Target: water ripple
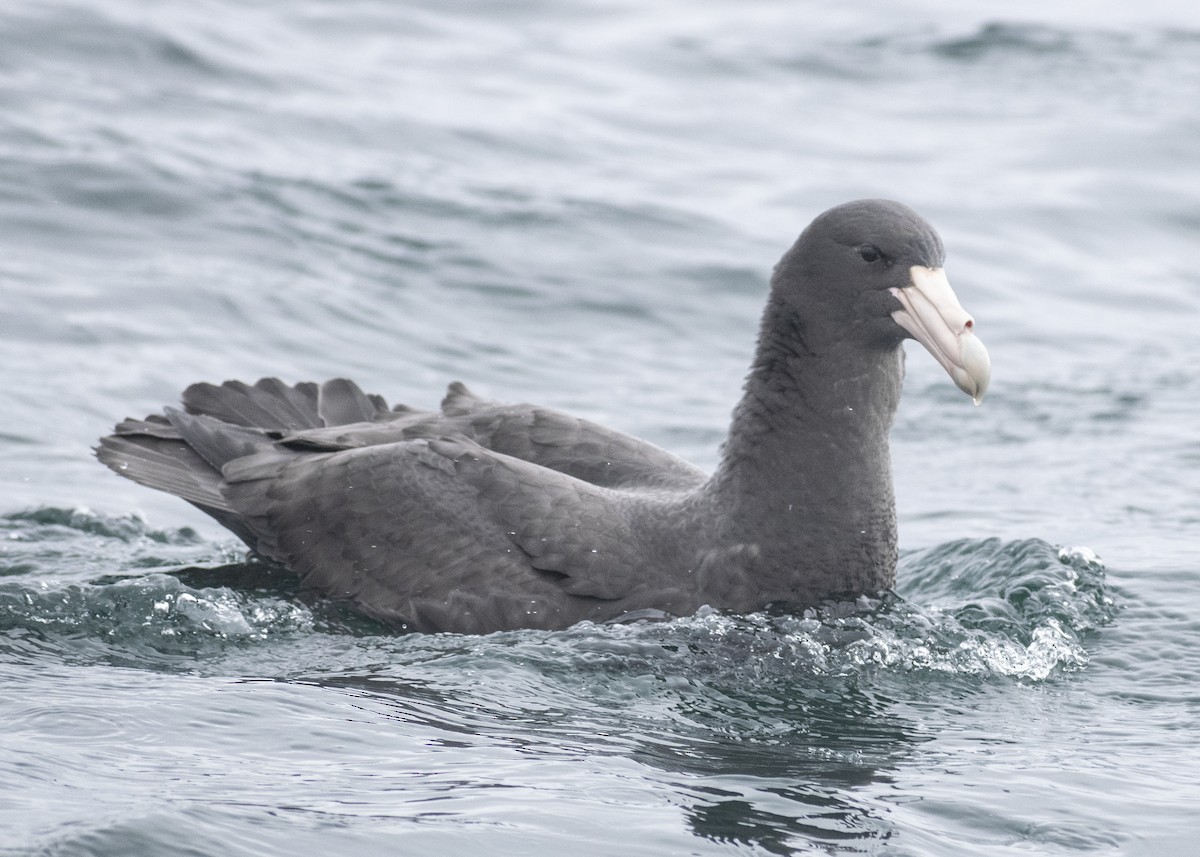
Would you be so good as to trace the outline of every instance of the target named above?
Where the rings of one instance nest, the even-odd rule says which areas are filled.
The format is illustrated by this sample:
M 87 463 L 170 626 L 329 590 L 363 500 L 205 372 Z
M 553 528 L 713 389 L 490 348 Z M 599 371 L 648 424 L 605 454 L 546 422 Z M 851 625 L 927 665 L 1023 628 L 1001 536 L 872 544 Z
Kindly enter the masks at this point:
M 640 675 L 668 684 L 683 677 L 755 687 L 770 696 L 772 683 L 783 680 L 792 688 L 802 676 L 842 676 L 879 670 L 1043 679 L 1087 665 L 1084 636 L 1112 619 L 1116 609 L 1100 561 L 1085 549 L 1057 550 L 1042 541 L 961 540 L 904 556 L 899 572 L 903 597 L 863 598 L 854 603 L 832 604 L 797 615 L 730 616 L 710 610 L 669 622 L 597 627 L 586 623 L 560 633 L 511 632 L 478 639 L 453 637 L 381 642 L 375 623 L 353 620 L 337 605 L 324 604 L 317 612 L 297 599 L 296 581 L 271 563 L 236 564 L 211 569 L 182 567 L 177 561 L 205 551 L 191 531 L 155 532 L 138 519 L 108 519 L 78 510 L 45 509 L 7 516 L 6 584 L 0 591 L 0 629 L 34 631 L 69 650 L 81 644 L 87 658 L 105 650 L 127 663 L 146 656 L 151 667 L 188 652 L 220 664 L 230 645 L 251 647 L 273 637 L 291 638 L 317 630 L 357 634 L 400 655 L 421 662 L 432 650 L 437 660 L 466 651 L 485 662 L 539 664 L 539 676 L 566 675 L 600 689 L 612 683 L 615 670 L 626 680 Z M 77 541 L 76 560 L 84 570 L 112 562 L 114 546 L 123 556 L 128 572 L 57 585 L 39 574 L 39 566 L 62 562 L 64 543 Z M 622 694 L 639 685 L 621 681 Z

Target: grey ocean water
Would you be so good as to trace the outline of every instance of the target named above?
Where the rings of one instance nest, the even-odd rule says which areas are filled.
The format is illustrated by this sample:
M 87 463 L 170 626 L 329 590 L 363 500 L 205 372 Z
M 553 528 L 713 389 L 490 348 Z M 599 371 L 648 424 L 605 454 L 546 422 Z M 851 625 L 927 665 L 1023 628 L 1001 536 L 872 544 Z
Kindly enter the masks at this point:
M 1200 782 L 1200 267 L 1200 12 L 1194 4 L 677 2 L 198 2 L 9 0 L 0 9 L 0 532 L 0 854 L 770 854 L 1193 855 Z M 156 410 L 194 380 L 351 377 L 390 400 L 432 406 L 453 378 L 496 398 L 546 403 L 642 435 L 710 468 L 747 365 L 771 265 L 810 218 L 831 204 L 862 196 L 898 197 L 934 221 L 949 247 L 948 272 L 994 358 L 992 393 L 974 409 L 925 353 L 913 349 L 893 446 L 904 553 L 897 594 L 798 617 L 701 615 L 668 623 L 470 637 L 390 634 L 336 606 L 305 603 L 286 574 L 246 561 L 234 539 L 182 502 L 115 478 L 88 451 L 115 420 Z

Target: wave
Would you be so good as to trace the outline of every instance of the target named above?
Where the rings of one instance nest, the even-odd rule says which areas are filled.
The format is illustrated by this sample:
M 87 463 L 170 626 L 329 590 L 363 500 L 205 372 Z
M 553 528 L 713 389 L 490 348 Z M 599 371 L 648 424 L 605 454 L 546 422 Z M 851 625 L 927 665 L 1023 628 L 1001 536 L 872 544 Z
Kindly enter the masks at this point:
M 478 657 L 533 657 L 549 669 L 641 671 L 657 675 L 720 674 L 733 681 L 859 674 L 875 671 L 1001 677 L 1039 681 L 1087 666 L 1086 636 L 1110 621 L 1118 611 L 1100 560 L 1087 548 L 1057 548 L 1041 540 L 963 539 L 903 555 L 899 564 L 900 591 L 846 603 L 830 603 L 798 615 L 761 613 L 738 617 L 710 610 L 670 621 L 601 626 L 585 623 L 562 632 L 511 632 L 479 638 L 448 636 L 410 641 L 331 602 L 306 603 L 294 577 L 275 563 L 239 559 L 237 548 L 207 543 L 189 529 L 155 530 L 138 517 L 108 517 L 80 509 L 43 508 L 0 517 L 6 540 L 0 571 L 0 631 L 36 650 L 52 649 L 68 659 L 99 659 L 156 668 L 174 668 L 179 655 L 187 655 L 188 669 L 207 659 L 217 671 L 230 647 L 253 647 L 271 639 L 330 634 L 358 638 L 361 658 L 374 664 L 381 646 L 402 663 L 445 649 L 470 650 Z M 353 658 L 337 668 L 353 670 Z

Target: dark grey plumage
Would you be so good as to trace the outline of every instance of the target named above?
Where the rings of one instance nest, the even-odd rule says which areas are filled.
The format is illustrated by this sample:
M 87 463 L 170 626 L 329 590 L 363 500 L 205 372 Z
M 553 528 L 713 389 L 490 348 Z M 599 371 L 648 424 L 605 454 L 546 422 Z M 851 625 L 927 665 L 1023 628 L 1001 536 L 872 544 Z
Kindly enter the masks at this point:
M 896 555 L 896 530 L 887 436 L 900 392 L 908 300 L 914 269 L 940 271 L 943 247 L 935 232 L 913 211 L 897 203 L 869 199 L 832 209 L 815 220 L 777 266 L 761 327 L 758 350 L 716 472 L 710 476 L 666 451 L 629 436 L 549 409 L 488 402 L 453 383 L 438 412 L 393 408 L 346 380 L 288 386 L 277 380 L 192 385 L 183 393 L 183 409 L 123 423 L 97 447 L 98 458 L 123 476 L 184 498 L 221 522 L 256 551 L 292 567 L 309 589 L 354 603 L 363 612 L 400 628 L 477 632 L 523 627 L 561 628 L 585 619 L 603 621 L 643 608 L 684 615 L 705 604 L 742 612 L 774 604 L 801 608 L 829 597 L 875 592 L 893 585 Z M 987 376 L 968 366 L 978 399 Z

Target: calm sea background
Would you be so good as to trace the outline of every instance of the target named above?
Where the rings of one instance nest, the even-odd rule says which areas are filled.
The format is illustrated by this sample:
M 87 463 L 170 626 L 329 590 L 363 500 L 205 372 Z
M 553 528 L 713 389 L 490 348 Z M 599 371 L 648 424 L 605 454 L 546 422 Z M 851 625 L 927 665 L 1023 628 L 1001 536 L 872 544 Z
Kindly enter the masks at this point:
M 720 2 L 714 0 L 517 2 L 6 0 L 0 21 L 0 855 L 439 855 L 1195 855 L 1200 788 L 1200 7 L 1194 3 Z M 974 409 L 926 353 L 914 348 L 893 442 L 903 552 L 897 596 L 800 617 L 699 615 L 670 623 L 484 636 L 393 635 L 337 606 L 305 603 L 285 574 L 246 562 L 236 540 L 183 502 L 114 477 L 88 449 L 119 418 L 156 411 L 194 380 L 351 377 L 390 400 L 431 407 L 454 378 L 498 399 L 545 403 L 639 434 L 711 468 L 747 366 L 772 264 L 812 217 L 831 204 L 869 195 L 909 202 L 943 232 L 950 277 L 994 359 L 989 399 Z

